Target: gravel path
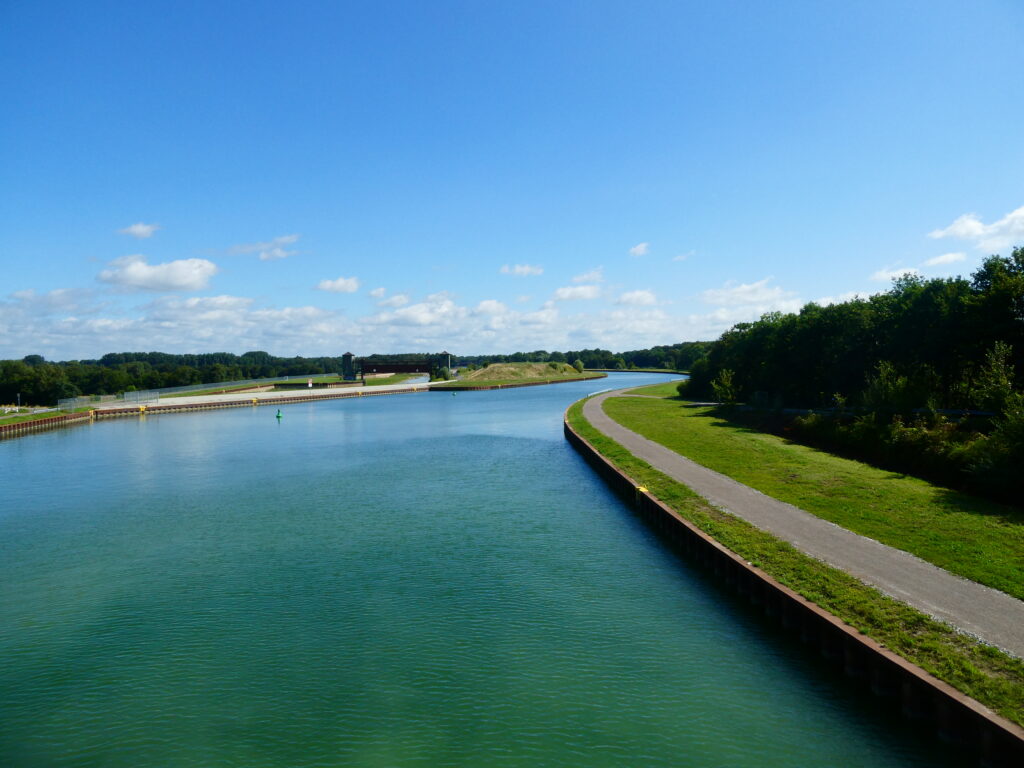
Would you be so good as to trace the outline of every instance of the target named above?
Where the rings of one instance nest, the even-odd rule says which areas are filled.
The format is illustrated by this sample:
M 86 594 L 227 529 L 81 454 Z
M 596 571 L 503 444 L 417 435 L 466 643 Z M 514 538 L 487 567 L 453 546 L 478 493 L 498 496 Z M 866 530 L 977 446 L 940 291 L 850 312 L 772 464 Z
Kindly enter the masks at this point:
M 726 476 L 706 468 L 620 425 L 605 414 L 602 404 L 609 397 L 620 396 L 618 392 L 607 392 L 588 400 L 583 409 L 586 419 L 597 429 L 655 468 L 687 486 L 715 505 L 792 544 L 802 551 L 842 570 L 925 613 L 1018 657 L 1024 657 L 1024 602 L 1003 593 L 957 576 L 907 553 L 854 533 L 788 504 L 769 497 Z

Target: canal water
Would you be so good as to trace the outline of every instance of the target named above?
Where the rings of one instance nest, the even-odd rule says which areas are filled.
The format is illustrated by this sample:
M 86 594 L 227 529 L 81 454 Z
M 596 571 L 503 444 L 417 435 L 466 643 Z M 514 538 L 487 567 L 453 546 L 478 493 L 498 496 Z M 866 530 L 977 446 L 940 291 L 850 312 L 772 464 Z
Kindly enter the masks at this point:
M 273 408 L 236 409 L 106 422 L 0 442 L 0 764 L 6 768 L 50 766 L 803 766 L 935 766 L 947 759 L 875 701 L 864 698 L 670 552 L 604 485 L 561 436 L 561 413 L 572 401 L 599 389 L 664 380 L 653 374 L 618 374 L 599 381 L 476 393 L 403 395 L 283 406 L 280 422 Z

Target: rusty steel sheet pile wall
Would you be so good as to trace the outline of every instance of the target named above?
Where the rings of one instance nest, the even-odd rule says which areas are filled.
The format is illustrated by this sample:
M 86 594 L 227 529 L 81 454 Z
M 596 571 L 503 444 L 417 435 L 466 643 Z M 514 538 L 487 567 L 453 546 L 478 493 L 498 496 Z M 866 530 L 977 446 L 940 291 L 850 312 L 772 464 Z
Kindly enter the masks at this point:
M 976 755 L 980 765 L 996 768 L 1019 768 L 1024 765 L 1024 730 L 883 647 L 870 638 L 772 578 L 710 537 L 650 493 L 640 490 L 637 483 L 608 460 L 564 420 L 564 433 L 569 442 L 621 497 L 628 501 L 653 528 L 666 537 L 686 558 L 713 573 L 718 580 L 813 649 L 846 676 L 878 696 L 893 702 L 907 719 L 933 725 L 937 736 L 944 742 L 957 745 Z
M 89 423 L 92 419 L 92 412 L 83 412 L 79 413 L 65 414 L 46 418 L 26 421 L 4 425 L 0 425 L 0 439 L 11 437 L 16 437 L 31 433 L 80 424 Z

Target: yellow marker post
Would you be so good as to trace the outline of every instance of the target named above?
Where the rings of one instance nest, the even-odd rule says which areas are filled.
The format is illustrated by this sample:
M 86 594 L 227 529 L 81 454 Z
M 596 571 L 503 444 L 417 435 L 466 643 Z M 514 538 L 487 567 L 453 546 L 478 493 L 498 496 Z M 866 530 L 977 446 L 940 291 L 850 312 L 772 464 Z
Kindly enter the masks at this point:
M 642 495 L 647 493 L 648 489 L 644 486 L 640 485 L 635 487 L 635 502 L 639 508 L 641 501 Z

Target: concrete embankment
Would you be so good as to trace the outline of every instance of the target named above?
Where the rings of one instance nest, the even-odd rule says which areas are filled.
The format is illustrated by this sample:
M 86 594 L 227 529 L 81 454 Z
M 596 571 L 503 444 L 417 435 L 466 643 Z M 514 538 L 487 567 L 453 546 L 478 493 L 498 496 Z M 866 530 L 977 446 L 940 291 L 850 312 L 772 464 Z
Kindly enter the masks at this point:
M 852 680 L 893 704 L 907 718 L 934 726 L 939 738 L 975 754 L 981 765 L 1001 768 L 1024 766 L 1024 730 L 895 654 L 759 570 L 714 540 L 658 499 L 649 494 L 580 436 L 566 420 L 563 427 L 567 439 L 618 494 L 631 501 L 640 515 L 679 550 L 683 556 L 713 573 L 722 584 L 746 599 L 755 608 L 793 634 Z

